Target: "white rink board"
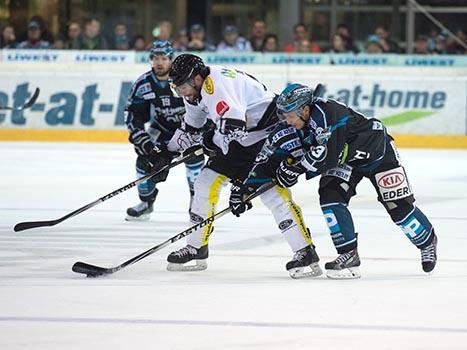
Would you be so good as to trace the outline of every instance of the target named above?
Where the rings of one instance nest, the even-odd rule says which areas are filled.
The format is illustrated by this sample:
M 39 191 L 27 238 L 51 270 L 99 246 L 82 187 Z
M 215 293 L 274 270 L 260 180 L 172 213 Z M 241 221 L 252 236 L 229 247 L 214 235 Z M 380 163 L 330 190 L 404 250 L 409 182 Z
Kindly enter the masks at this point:
M 359 67 L 292 65 L 240 65 L 236 67 L 255 76 L 273 91 L 279 93 L 290 82 L 300 82 L 314 87 L 318 83 L 323 83 L 326 88 L 324 96 L 338 99 L 363 112 L 368 116 L 374 116 L 388 122 L 389 131 L 395 133 L 412 134 L 467 135 L 467 68 L 387 67 Z M 149 64 L 84 64 L 77 65 L 61 63 L 15 63 L 3 62 L 0 66 L 0 105 L 19 105 L 25 102 L 37 85 L 41 88 L 41 94 L 35 106 L 24 112 L 0 111 L 0 128 L 67 129 L 95 130 L 110 129 L 124 129 L 124 118 L 123 111 L 132 82 L 140 75 L 149 69 Z M 395 123 L 394 117 L 401 116 Z
M 130 190 L 57 226 L 15 233 L 11 229 L 19 221 L 56 219 L 134 180 L 133 164 L 135 157 L 130 145 L 27 143 L 0 143 L 0 287 L 0 349 L 81 350 L 150 348 L 155 349 L 356 349 L 360 350 L 389 349 L 464 349 L 467 341 L 467 260 L 465 252 L 467 247 L 467 152 L 440 150 L 399 150 L 420 207 L 432 221 L 439 237 L 439 263 L 433 276 L 426 276 L 421 270 L 419 253 L 387 216 L 367 181 L 363 182 L 350 206 L 359 235 L 362 279 L 352 281 L 332 281 L 323 277 L 312 280 L 291 280 L 284 268 L 292 253 L 279 233 L 270 214 L 256 200 L 252 210 L 238 219 L 229 215 L 220 219 L 211 238 L 209 270 L 192 273 L 171 273 L 165 270 L 167 254 L 184 243 L 178 242 L 107 278 L 87 279 L 70 271 L 74 262 L 83 261 L 104 266 L 115 266 L 174 235 L 186 228 L 188 192 L 182 167 L 175 168 L 166 183 L 162 185 L 152 220 L 146 223 L 128 223 L 123 220 L 125 208 L 136 203 L 136 190 Z M 296 200 L 302 207 L 323 264 L 336 256 L 319 207 L 316 192 L 317 180 L 301 181 L 294 189 Z M 222 209 L 226 204 L 226 193 L 221 197 Z

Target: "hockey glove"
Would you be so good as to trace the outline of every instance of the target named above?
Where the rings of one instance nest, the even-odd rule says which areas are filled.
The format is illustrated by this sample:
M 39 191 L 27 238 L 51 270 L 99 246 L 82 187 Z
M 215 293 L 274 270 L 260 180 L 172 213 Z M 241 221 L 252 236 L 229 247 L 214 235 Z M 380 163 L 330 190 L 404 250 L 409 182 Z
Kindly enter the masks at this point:
M 152 152 L 148 155 L 148 159 L 152 166 L 151 172 L 156 172 L 166 167 L 168 167 L 150 179 L 155 182 L 161 182 L 165 181 L 167 177 L 169 172 L 168 165 L 171 163 L 172 159 L 178 155 L 178 153 L 168 151 L 165 145 L 157 145 L 153 147 Z
M 196 128 L 192 127 L 187 124 L 183 124 L 182 127 L 177 129 L 168 144 L 168 149 L 174 151 L 178 151 L 182 153 L 189 149 L 190 149 L 194 146 L 201 146 L 202 138 L 202 128 Z
M 132 132 L 129 137 L 129 141 L 134 145 L 135 150 L 138 155 L 145 156 L 149 156 L 152 152 L 155 146 L 153 141 L 152 141 L 150 136 L 146 131 L 142 130 L 139 130 Z
M 207 131 L 203 134 L 203 138 L 202 143 L 205 153 L 209 158 L 213 158 L 220 154 L 221 150 L 218 146 L 214 144 L 213 139 L 214 134 L 216 129 L 212 129 Z
M 245 185 L 239 180 L 234 180 L 232 184 L 230 197 L 229 200 L 229 204 L 231 211 L 234 215 L 238 217 L 247 210 L 252 209 L 252 204 L 250 201 L 246 202 L 243 200 L 249 195 L 249 191 L 246 185 Z
M 293 165 L 288 163 L 290 162 L 286 159 L 281 162 L 276 170 L 276 178 L 279 185 L 284 188 L 288 187 L 292 187 L 294 185 L 298 182 L 298 177 L 302 174 L 306 172 L 306 169 L 302 165 L 298 164 Z

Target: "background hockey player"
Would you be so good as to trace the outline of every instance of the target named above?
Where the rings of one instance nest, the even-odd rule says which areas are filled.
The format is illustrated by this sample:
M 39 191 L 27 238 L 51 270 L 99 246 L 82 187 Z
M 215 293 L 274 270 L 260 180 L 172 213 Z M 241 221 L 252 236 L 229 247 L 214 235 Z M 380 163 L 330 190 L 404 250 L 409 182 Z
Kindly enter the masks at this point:
M 307 179 L 321 174 L 319 190 L 321 208 L 328 224 L 333 242 L 339 255 L 334 261 L 325 264 L 327 276 L 331 278 L 355 278 L 360 277 L 359 269 L 360 261 L 357 250 L 357 237 L 350 212 L 347 208 L 350 198 L 356 194 L 356 187 L 363 177 L 369 178 L 378 193 L 378 199 L 384 206 L 393 221 L 399 226 L 414 245 L 421 250 L 422 267 L 425 272 L 431 272 L 436 264 L 436 251 L 437 239 L 432 224 L 415 204 L 414 196 L 392 138 L 379 120 L 366 117 L 338 101 L 315 97 L 311 89 L 301 84 L 292 84 L 283 91 L 277 101 L 279 113 L 289 126 L 282 124 L 271 134 L 263 151 L 267 155 L 273 154 L 277 149 L 290 155 L 296 162 L 285 159 L 281 161 L 276 171 L 276 179 L 284 188 L 295 185 L 300 174 L 307 173 Z M 259 161 L 254 168 L 246 182 L 262 182 L 256 173 L 261 166 Z
M 230 199 L 232 212 L 236 214 L 238 209 L 243 205 L 241 187 L 235 184 L 247 176 L 248 171 L 266 138 L 278 120 L 275 103 L 275 95 L 253 77 L 243 72 L 219 66 L 205 66 L 201 58 L 190 54 L 182 54 L 175 59 L 170 72 L 170 76 L 179 94 L 185 97 L 186 112 L 184 130 L 178 130 L 169 144 L 169 150 L 176 151 L 201 141 L 210 157 L 195 183 L 195 192 L 191 209 L 193 223 L 199 222 L 214 214 L 220 191 L 231 180 L 235 180 Z M 295 253 L 294 259 L 285 266 L 292 277 L 316 276 L 322 273 L 318 264 L 319 259 L 314 249 L 309 231 L 306 227 L 300 209 L 293 201 L 289 190 L 276 186 L 259 196 L 271 211 L 283 235 Z M 168 270 L 201 270 L 207 268 L 208 248 L 208 241 L 213 228 L 211 224 L 187 236 L 187 246 L 168 255 Z M 207 117 L 216 124 L 215 130 L 201 136 L 200 128 L 205 124 Z M 186 264 L 195 259 L 195 265 Z M 304 267 L 310 271 L 304 272 Z
M 126 108 L 126 124 L 130 135 L 129 139 L 138 155 L 136 162 L 136 170 L 138 178 L 145 176 L 154 170 L 170 163 L 172 155 L 166 151 L 166 145 L 175 132 L 181 125 L 185 111 L 183 99 L 175 94 L 169 85 L 168 74 L 174 54 L 172 44 L 168 41 L 155 41 L 149 53 L 152 69 L 139 77 L 133 85 L 128 100 Z M 158 193 L 156 183 L 165 181 L 168 171 L 138 185 L 138 191 L 141 202 L 127 210 L 127 220 L 149 220 L 149 216 L 153 209 L 153 205 Z M 186 162 L 186 174 L 191 196 L 193 195 L 193 184 L 204 163 L 203 155 L 190 157 Z M 145 128 L 147 122 L 150 127 Z

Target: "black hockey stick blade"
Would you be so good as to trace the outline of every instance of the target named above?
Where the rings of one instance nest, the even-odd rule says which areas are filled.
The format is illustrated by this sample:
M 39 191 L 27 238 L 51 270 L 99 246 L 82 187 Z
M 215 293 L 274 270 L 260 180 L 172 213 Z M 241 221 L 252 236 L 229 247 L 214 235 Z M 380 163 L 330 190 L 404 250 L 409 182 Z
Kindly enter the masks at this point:
M 21 106 L 17 107 L 7 107 L 9 106 L 0 107 L 0 110 L 9 110 L 20 111 L 31 107 L 36 101 L 40 93 L 40 89 L 38 88 L 37 87 L 34 93 L 28 102 Z
M 72 271 L 77 273 L 84 274 L 88 277 L 96 277 L 108 274 L 110 274 L 118 270 L 119 269 L 114 269 L 110 268 L 110 269 L 100 267 L 82 262 L 77 262 L 72 266 Z
M 196 230 L 205 226 L 231 211 L 230 207 L 227 207 L 204 220 L 204 221 L 198 223 L 159 244 L 132 258 L 117 266 L 110 268 L 105 268 L 81 262 L 76 262 L 72 267 L 72 271 L 77 273 L 84 274 L 88 277 L 96 277 L 111 274 L 137 262 L 171 244 L 190 234 Z M 249 201 L 275 186 L 275 182 L 269 182 L 264 184 L 253 193 L 244 200 Z
M 14 226 L 14 231 L 17 232 L 34 228 L 39 227 L 53 226 L 62 221 L 60 220 L 51 220 L 47 221 L 41 221 L 23 222 L 19 223 Z
M 100 203 L 105 201 L 135 186 L 140 183 L 145 181 L 153 177 L 166 169 L 170 169 L 182 163 L 187 159 L 193 155 L 200 155 L 203 153 L 203 149 L 199 148 L 177 160 L 162 168 L 154 172 L 136 180 L 94 201 L 86 205 L 71 212 L 60 218 L 54 220 L 42 221 L 38 221 L 20 222 L 14 226 L 14 231 L 17 232 L 30 229 L 39 227 L 54 226 L 89 209 L 95 206 Z

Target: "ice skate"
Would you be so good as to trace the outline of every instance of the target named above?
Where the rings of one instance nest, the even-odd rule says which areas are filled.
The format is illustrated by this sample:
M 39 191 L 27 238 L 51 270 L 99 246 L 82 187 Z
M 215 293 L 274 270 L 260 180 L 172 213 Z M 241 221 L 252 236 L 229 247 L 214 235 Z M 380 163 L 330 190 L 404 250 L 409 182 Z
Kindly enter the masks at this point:
M 127 215 L 125 219 L 127 221 L 147 221 L 150 219 L 150 215 L 153 211 L 153 201 L 147 202 L 141 201 L 143 202 L 141 202 L 135 206 L 131 207 L 127 209 Z
M 433 240 L 431 244 L 426 247 L 422 249 L 421 250 L 421 257 L 423 271 L 427 273 L 431 273 L 435 267 L 437 262 L 437 237 L 433 232 Z
M 294 254 L 293 259 L 286 264 L 286 268 L 292 278 L 297 279 L 311 277 L 317 277 L 322 275 L 322 271 L 318 263 L 319 262 L 319 258 L 314 248 L 314 246 L 310 245 L 303 248 L 298 251 Z
M 355 249 L 348 252 L 341 254 L 334 260 L 325 264 L 326 276 L 331 279 L 354 279 L 362 277 L 359 270 L 360 262 L 358 253 L 356 249 Z
M 199 271 L 207 269 L 208 247 L 207 245 L 200 248 L 196 248 L 190 245 L 189 245 L 171 253 L 167 258 L 168 263 L 167 270 L 170 271 Z M 192 261 L 195 263 L 193 264 L 185 265 Z

